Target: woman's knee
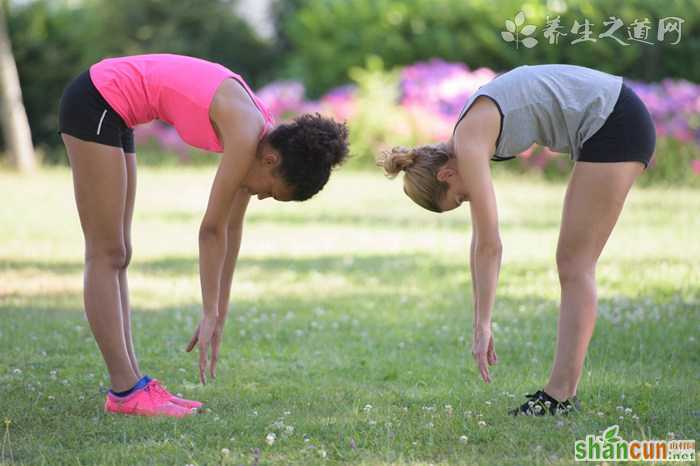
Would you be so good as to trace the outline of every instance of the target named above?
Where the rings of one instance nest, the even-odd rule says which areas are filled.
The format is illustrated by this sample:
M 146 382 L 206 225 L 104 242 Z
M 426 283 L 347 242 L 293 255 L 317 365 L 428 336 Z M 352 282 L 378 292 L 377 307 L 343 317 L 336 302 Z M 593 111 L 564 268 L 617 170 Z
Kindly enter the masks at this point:
M 125 258 L 123 268 L 127 268 L 131 262 L 132 256 L 132 249 L 131 242 L 127 240 L 125 244 Z
M 582 254 L 574 248 L 566 247 L 559 247 L 557 250 L 556 259 L 559 278 L 560 283 L 562 284 L 574 281 L 593 279 L 595 274 L 595 260 Z
M 123 243 L 116 243 L 118 244 L 88 245 L 86 248 L 86 263 L 96 264 L 97 263 L 104 264 L 110 268 L 117 269 L 123 269 L 127 267 L 129 263 L 131 254 L 130 247 Z

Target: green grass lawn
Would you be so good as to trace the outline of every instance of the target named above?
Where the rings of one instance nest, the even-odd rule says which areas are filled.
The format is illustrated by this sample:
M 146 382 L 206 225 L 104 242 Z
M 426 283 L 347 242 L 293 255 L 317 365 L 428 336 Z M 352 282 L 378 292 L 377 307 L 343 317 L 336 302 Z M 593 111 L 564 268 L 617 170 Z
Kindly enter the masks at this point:
M 197 267 L 197 228 L 204 209 L 213 168 L 170 168 L 139 171 L 130 278 L 136 348 L 143 370 L 163 381 L 171 390 L 207 402 L 212 412 L 179 421 L 105 415 L 102 410 L 108 379 L 82 310 L 82 238 L 73 199 L 71 174 L 64 169 L 46 170 L 31 178 L 0 172 L 0 410 L 2 445 L 0 464 L 165 464 L 169 465 L 202 464 L 573 464 L 573 442 L 618 423 L 622 438 L 699 438 L 700 424 L 700 191 L 687 190 L 634 189 L 598 267 L 600 314 L 579 390 L 584 412 L 563 419 L 509 418 L 505 411 L 544 384 L 554 355 L 558 294 L 554 257 L 565 185 L 501 176 L 496 181 L 505 251 L 493 321 L 499 364 L 492 370 L 493 384 L 482 384 L 470 356 L 471 316 L 468 252 L 470 233 L 468 208 L 440 216 L 423 211 L 404 197 L 398 180 L 388 182 L 378 173 L 337 173 L 319 197 L 300 205 L 253 201 L 249 210 L 217 380 L 203 387 L 197 384 L 197 359 L 183 351 L 199 319 L 200 301 Z M 272 446 L 265 442 L 269 432 L 277 435 Z

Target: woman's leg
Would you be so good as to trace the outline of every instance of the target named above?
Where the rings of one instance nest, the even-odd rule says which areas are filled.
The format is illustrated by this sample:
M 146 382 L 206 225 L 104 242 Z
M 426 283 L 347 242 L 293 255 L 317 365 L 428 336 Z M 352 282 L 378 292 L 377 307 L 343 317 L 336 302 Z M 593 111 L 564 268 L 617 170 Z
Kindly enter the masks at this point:
M 567 189 L 564 205 L 562 223 L 557 253 L 557 263 L 561 288 L 561 300 L 556 353 L 553 370 L 544 391 L 561 402 L 575 395 L 582 370 L 587 348 L 594 329 L 597 310 L 597 297 L 595 279 L 595 269 L 597 261 L 618 218 L 628 193 L 637 176 L 643 172 L 643 164 L 636 162 L 604 163 L 577 162 Z
M 139 376 L 132 366 L 125 340 L 119 276 L 127 262 L 127 256 L 124 229 L 127 188 L 127 170 L 123 151 L 118 148 L 81 140 L 63 133 L 62 138 L 66 146 L 72 169 L 76 202 L 85 239 L 85 257 L 84 298 L 86 314 L 91 328 L 109 371 L 112 389 L 117 392 L 128 390 L 137 383 Z
M 131 227 L 133 216 L 137 181 L 136 172 L 136 155 L 133 153 L 126 153 L 125 155 L 127 182 L 126 198 L 123 227 L 126 256 L 124 267 L 119 270 L 119 282 L 121 303 L 122 317 L 124 337 L 130 362 L 133 370 L 139 376 L 141 375 L 138 363 L 133 346 L 133 341 L 131 329 L 131 310 L 129 302 L 128 289 L 127 269 L 132 257 L 131 232 Z

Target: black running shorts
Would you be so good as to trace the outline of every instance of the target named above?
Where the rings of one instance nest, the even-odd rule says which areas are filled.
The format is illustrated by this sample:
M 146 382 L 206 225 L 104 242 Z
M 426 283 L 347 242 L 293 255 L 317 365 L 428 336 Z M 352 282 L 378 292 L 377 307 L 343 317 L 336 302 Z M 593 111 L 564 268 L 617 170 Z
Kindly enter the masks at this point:
M 123 149 L 124 153 L 135 153 L 135 148 L 133 130 L 129 128 L 121 117 L 107 102 L 101 95 L 92 82 L 88 71 L 85 71 L 68 84 L 64 91 L 59 107 L 59 133 L 65 133 L 82 140 L 94 142 Z
M 651 117 L 645 105 L 632 89 L 623 83 L 621 91 L 613 110 L 602 127 L 592 136 L 584 142 L 578 161 L 602 163 L 633 161 L 639 161 L 647 167 L 654 154 L 656 139 L 655 127 Z

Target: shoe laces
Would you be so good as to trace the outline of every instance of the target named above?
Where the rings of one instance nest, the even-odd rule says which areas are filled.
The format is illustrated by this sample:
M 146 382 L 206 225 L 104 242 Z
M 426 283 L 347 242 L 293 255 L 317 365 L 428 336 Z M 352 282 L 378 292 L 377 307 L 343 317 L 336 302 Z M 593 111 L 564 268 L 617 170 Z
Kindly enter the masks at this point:
M 152 392 L 161 399 L 164 400 L 169 401 L 172 395 L 161 385 L 159 381 L 155 380 L 145 388 Z

